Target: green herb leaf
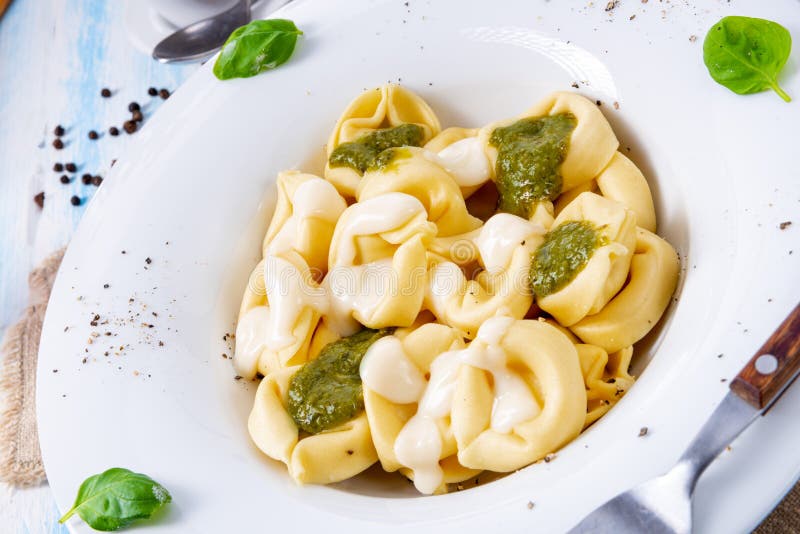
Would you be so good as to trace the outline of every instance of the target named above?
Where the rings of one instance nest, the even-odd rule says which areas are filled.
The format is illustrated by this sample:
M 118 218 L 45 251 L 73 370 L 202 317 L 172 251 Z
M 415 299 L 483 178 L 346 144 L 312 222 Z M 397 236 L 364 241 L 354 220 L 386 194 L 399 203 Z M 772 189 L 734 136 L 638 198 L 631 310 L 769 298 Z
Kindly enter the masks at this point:
M 80 487 L 73 507 L 58 522 L 62 523 L 76 513 L 95 530 L 106 531 L 116 530 L 125 526 L 137 519 L 149 518 L 153 512 L 171 501 L 171 496 L 165 488 L 146 475 L 133 472 L 123 468 L 111 468 L 102 473 L 87 478 Z
M 787 103 L 792 99 L 778 86 L 777 77 L 789 57 L 792 43 L 790 32 L 778 23 L 763 19 L 735 16 L 729 16 L 722 19 L 710 29 L 706 36 L 703 47 L 704 61 L 712 78 L 717 82 L 738 94 L 750 94 L 772 89 Z
M 271 19 L 267 20 L 255 20 L 246 25 L 236 29 L 231 34 L 223 46 L 214 66 L 213 71 L 216 77 L 221 80 L 252 77 L 263 71 L 273 69 L 286 62 L 291 56 L 295 48 L 297 37 L 302 34 L 292 21 L 284 19 Z

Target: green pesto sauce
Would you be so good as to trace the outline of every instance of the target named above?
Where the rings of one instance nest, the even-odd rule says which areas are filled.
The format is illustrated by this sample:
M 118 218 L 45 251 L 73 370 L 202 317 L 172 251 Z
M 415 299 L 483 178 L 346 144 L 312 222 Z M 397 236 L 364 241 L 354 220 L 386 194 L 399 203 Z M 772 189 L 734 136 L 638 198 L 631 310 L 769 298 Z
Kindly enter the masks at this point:
M 413 146 L 420 147 L 424 139 L 424 130 L 417 124 L 403 124 L 397 127 L 377 130 L 363 136 L 352 142 L 343 143 L 334 149 L 329 158 L 329 166 L 334 167 L 350 167 L 362 173 L 374 165 L 376 158 L 385 150 L 392 147 Z
M 498 210 L 528 218 L 536 201 L 553 200 L 561 193 L 563 181 L 560 172 L 560 166 L 566 156 L 570 136 L 577 123 L 573 114 L 565 113 L 556 115 L 522 119 L 508 126 L 494 129 L 489 142 L 499 150 L 496 165 L 496 183 L 499 193 Z
M 605 243 L 605 239 L 598 231 L 592 223 L 587 221 L 572 221 L 561 224 L 546 235 L 543 243 L 539 246 L 534 255 L 531 266 L 531 282 L 534 293 L 541 298 L 556 292 L 572 281 L 585 266 L 595 250 Z
M 396 166 L 392 165 L 402 159 L 412 158 L 412 152 L 406 147 L 391 147 L 381 152 L 374 158 L 373 162 L 369 165 L 368 170 L 374 170 L 387 171 L 396 168 Z
M 323 348 L 317 358 L 306 363 L 291 379 L 288 394 L 288 412 L 299 428 L 309 433 L 314 434 L 333 428 L 354 418 L 364 407 L 361 379 L 359 372 L 360 363 L 369 346 L 378 339 L 391 333 L 391 329 L 364 329 L 352 335 L 330 343 Z

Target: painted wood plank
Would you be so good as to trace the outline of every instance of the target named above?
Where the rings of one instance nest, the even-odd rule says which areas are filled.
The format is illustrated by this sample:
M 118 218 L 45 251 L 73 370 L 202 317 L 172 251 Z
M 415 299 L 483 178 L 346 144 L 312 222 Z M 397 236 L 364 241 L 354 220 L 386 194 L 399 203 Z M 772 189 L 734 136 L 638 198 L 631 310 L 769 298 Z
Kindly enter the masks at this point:
M 112 125 L 122 129 L 122 122 L 129 118 L 128 103 L 134 100 L 142 105 L 145 121 L 157 109 L 162 100 L 146 95 L 149 86 L 174 90 L 197 66 L 161 66 L 129 45 L 124 26 L 125 2 L 98 2 L 94 0 L 15 0 L 0 21 L 0 128 L 0 332 L 16 320 L 27 301 L 27 276 L 32 266 L 54 250 L 67 244 L 96 189 L 81 183 L 80 176 L 86 172 L 106 177 L 113 159 L 122 156 L 131 137 L 123 132 L 117 137 L 108 136 L 107 129 Z M 48 486 L 18 490 L 0 486 L 0 532 L 67 533 L 67 529 L 57 524 L 58 512 Z M 50 170 L 56 161 L 77 163 L 78 169 L 69 185 L 61 184 L 57 173 Z M 52 148 L 52 130 L 58 123 L 66 127 L 65 148 L 59 152 Z M 31 198 L 40 190 L 46 193 L 44 210 L 39 210 Z M 115 93 L 108 100 L 100 97 L 101 87 L 109 87 Z M 99 140 L 91 142 L 86 135 L 93 128 L 102 134 Z M 80 196 L 82 205 L 75 208 L 69 203 L 72 195 Z

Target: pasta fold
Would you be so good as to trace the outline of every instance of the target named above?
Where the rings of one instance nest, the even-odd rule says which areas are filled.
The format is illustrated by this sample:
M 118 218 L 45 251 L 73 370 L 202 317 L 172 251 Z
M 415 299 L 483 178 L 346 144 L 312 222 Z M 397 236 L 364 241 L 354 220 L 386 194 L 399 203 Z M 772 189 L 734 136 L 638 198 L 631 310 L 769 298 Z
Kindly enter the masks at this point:
M 415 481 L 415 472 L 413 468 L 403 464 L 395 449 L 398 437 L 405 426 L 417 411 L 426 380 L 424 376 L 430 376 L 431 365 L 439 355 L 448 351 L 462 349 L 465 345 L 458 331 L 439 323 L 428 323 L 415 328 L 398 329 L 393 336 L 389 336 L 376 342 L 365 357 L 361 371 L 366 412 L 376 450 L 383 469 L 388 472 L 399 471 L 410 479 Z M 446 491 L 446 484 L 459 482 L 473 477 L 481 471 L 464 468 L 457 460 L 457 447 L 448 419 L 445 415 L 434 422 L 441 445 L 438 460 L 441 477 L 432 492 L 439 493 Z
M 350 206 L 342 215 L 335 229 L 328 262 L 331 270 L 323 283 L 329 293 L 331 304 L 326 320 L 333 329 L 341 335 L 347 335 L 359 329 L 359 324 L 372 328 L 411 325 L 421 310 L 425 289 L 426 264 L 427 260 L 426 247 L 436 232 L 436 226 L 427 220 L 428 216 L 423 204 L 414 197 L 403 193 L 387 193 Z
M 439 133 L 441 129 L 438 118 L 426 102 L 412 91 L 395 84 L 388 84 L 381 87 L 363 92 L 351 102 L 339 118 L 329 138 L 326 148 L 328 159 L 339 144 L 355 141 L 361 137 L 377 130 L 399 126 L 403 124 L 415 124 L 421 127 L 423 131 L 422 145 Z M 335 185 L 343 196 L 354 197 L 362 173 L 350 167 L 333 167 L 327 162 L 324 173 L 325 178 Z
M 562 225 L 572 221 L 587 221 L 593 225 L 601 240 L 598 247 L 593 251 L 583 267 L 568 283 L 553 293 L 538 296 L 537 303 L 540 308 L 548 312 L 561 324 L 565 326 L 572 325 L 589 315 L 599 312 L 619 290 L 625 282 L 631 260 L 636 244 L 636 223 L 635 214 L 620 204 L 592 193 L 584 192 L 562 210 L 553 223 L 553 229 L 557 229 Z M 534 270 L 540 268 L 534 263 Z
M 483 325 L 477 338 L 469 348 L 486 351 L 496 361 L 504 353 L 504 369 L 512 378 L 497 371 L 489 372 L 474 360 L 461 367 L 453 396 L 451 423 L 458 447 L 458 458 L 461 464 L 469 468 L 506 472 L 521 468 L 558 449 L 576 437 L 582 430 L 586 416 L 586 392 L 576 349 L 570 340 L 557 329 L 543 321 L 495 318 Z M 503 405 L 502 396 L 507 396 L 513 402 Z M 494 328 L 505 323 L 505 330 Z M 522 408 L 532 401 L 529 409 Z
M 498 151 L 488 140 L 495 129 L 509 125 L 520 119 L 569 114 L 575 117 L 577 123 L 570 136 L 566 156 L 560 166 L 560 173 L 563 180 L 561 191 L 567 191 L 593 179 L 604 169 L 616 152 L 619 143 L 610 125 L 602 113 L 594 103 L 579 94 L 570 92 L 554 92 L 516 118 L 492 123 L 482 128 L 480 135 L 485 142 L 486 152 L 494 169 L 497 161 Z
M 586 343 L 601 347 L 610 353 L 619 351 L 642 339 L 657 323 L 666 309 L 677 285 L 679 270 L 679 262 L 676 252 L 670 244 L 655 234 L 639 228 L 636 235 L 636 250 L 631 262 L 629 280 L 623 289 L 599 312 L 589 316 L 570 326 L 570 330 Z
M 366 414 L 362 413 L 355 418 L 331 430 L 312 435 L 302 434 L 287 411 L 289 385 L 292 376 L 299 370 L 300 365 L 281 369 L 266 376 L 259 385 L 252 410 L 248 420 L 248 429 L 252 440 L 264 454 L 287 465 L 290 476 L 297 482 L 304 484 L 328 484 L 347 479 L 363 471 L 377 461 L 377 454 L 373 445 Z
M 437 225 L 437 236 L 445 237 L 468 232 L 481 226 L 481 221 L 469 214 L 459 188 L 452 176 L 431 157 L 429 152 L 424 149 L 412 147 L 397 149 L 397 154 L 389 165 L 384 168 L 367 171 L 358 186 L 356 197 L 359 202 L 387 193 L 396 192 L 408 194 L 418 199 L 427 211 L 429 220 Z
M 524 317 L 533 300 L 528 280 L 531 254 L 543 240 L 544 227 L 510 214 L 500 213 L 493 216 L 477 231 L 464 235 L 461 239 L 448 241 L 449 249 L 445 251 L 439 242 L 440 253 L 429 254 L 430 266 L 424 304 L 440 321 L 462 331 L 464 337 L 473 338 L 484 321 L 498 314 L 506 315 L 520 319 Z M 470 280 L 459 265 L 476 265 L 477 274 Z

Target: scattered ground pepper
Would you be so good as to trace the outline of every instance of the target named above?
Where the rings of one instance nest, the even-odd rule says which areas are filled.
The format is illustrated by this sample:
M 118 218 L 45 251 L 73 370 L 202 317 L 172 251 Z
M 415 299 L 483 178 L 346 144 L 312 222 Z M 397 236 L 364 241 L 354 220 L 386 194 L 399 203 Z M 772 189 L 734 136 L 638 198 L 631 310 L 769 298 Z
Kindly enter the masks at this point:
M 529 510 L 533 509 L 535 505 L 532 501 L 528 501 L 527 506 L 527 507 Z
M 642 427 L 639 432 L 638 437 L 643 437 L 647 435 L 648 431 L 648 427 Z
M 606 6 L 605 9 L 606 12 L 610 12 L 611 11 L 617 6 L 618 2 L 617 0 L 611 0 L 613 1 L 609 1 Z
M 73 195 L 70 199 L 70 203 L 74 206 L 79 206 L 81 203 L 81 198 L 76 195 Z
M 45 193 L 42 191 L 37 194 L 33 197 L 34 201 L 39 208 L 43 208 L 45 196 Z
M 95 140 L 99 138 L 99 134 L 94 130 L 90 130 L 88 133 L 88 138 L 92 140 Z
M 785 221 L 779 224 L 779 226 L 780 230 L 784 230 L 793 224 L 792 223 L 791 221 Z
M 697 41 L 697 36 L 695 35 L 690 35 L 689 37 L 689 41 L 693 43 Z

